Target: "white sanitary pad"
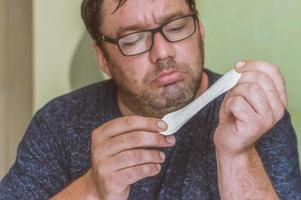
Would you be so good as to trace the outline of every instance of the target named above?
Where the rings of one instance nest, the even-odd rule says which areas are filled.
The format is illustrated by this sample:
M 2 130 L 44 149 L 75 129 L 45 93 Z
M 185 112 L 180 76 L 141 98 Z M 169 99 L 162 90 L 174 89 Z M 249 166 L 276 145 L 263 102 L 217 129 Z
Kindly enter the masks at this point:
M 233 88 L 238 82 L 242 74 L 237 72 L 233 69 L 224 75 L 215 83 L 199 97 L 189 104 L 181 109 L 174 112 L 168 114 L 163 117 L 162 120 L 166 122 L 168 126 L 167 130 L 163 132 L 161 132 L 161 134 L 166 135 L 170 135 L 174 133 L 180 129 L 183 125 L 199 111 L 209 103 L 216 98 L 222 94 Z

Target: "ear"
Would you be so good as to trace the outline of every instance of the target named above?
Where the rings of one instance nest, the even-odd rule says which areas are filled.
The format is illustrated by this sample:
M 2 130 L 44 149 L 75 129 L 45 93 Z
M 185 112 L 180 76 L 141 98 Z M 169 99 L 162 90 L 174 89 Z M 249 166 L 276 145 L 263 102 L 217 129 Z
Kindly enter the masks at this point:
M 201 21 L 198 19 L 197 22 L 198 20 L 198 25 L 200 33 L 204 42 L 205 39 L 205 30 L 203 25 Z
M 95 44 L 93 46 L 95 50 L 96 54 L 97 61 L 100 68 L 108 77 L 112 78 L 111 69 L 110 71 L 110 66 L 105 55 L 103 51 L 100 47 Z

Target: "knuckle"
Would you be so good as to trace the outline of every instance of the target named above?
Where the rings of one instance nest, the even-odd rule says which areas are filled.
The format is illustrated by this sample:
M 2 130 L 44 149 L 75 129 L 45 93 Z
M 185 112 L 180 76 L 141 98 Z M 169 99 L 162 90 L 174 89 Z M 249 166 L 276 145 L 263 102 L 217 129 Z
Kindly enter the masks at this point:
M 166 143 L 166 139 L 161 135 L 157 134 L 155 136 L 154 134 L 154 139 L 153 139 L 155 144 L 165 144 Z
M 128 140 L 126 136 L 118 136 L 120 137 L 116 137 L 111 139 L 109 144 L 105 146 L 107 146 L 108 149 L 112 144 L 113 146 L 118 147 L 124 147 L 126 144 L 127 143 L 131 141 L 129 138 Z M 111 145 L 109 145 L 110 143 Z
M 107 122 L 102 125 L 98 128 L 99 132 L 106 133 L 110 131 L 110 130 L 118 120 L 119 119 L 114 119 L 112 120 Z
M 140 168 L 139 173 L 139 177 L 144 177 L 148 175 L 151 170 L 149 166 L 151 164 L 147 164 L 145 165 L 144 165 Z
M 160 134 L 152 134 L 150 137 L 149 141 L 148 139 L 149 145 L 159 145 L 161 146 L 164 145 L 162 146 L 166 145 L 166 137 Z
M 143 157 L 141 153 L 141 151 L 135 150 L 137 151 L 133 151 L 130 153 L 128 155 L 129 160 L 131 160 L 135 162 L 136 163 L 141 163 L 143 161 Z
M 162 136 L 158 134 L 154 134 L 147 132 L 140 132 L 142 133 L 137 135 L 139 136 L 133 137 L 133 138 L 131 142 L 135 145 L 142 146 L 148 146 L 155 145 L 163 143 L 163 141 Z
M 143 117 L 134 115 L 132 116 L 126 117 L 125 120 L 125 124 L 128 126 L 132 127 L 138 124 L 139 124 L 140 127 L 143 127 L 152 129 L 156 130 L 157 127 L 156 122 L 157 120 L 153 118 L 147 117 Z
M 157 120 L 153 118 L 147 118 L 146 122 L 146 126 L 152 128 L 156 130 L 157 128 L 157 122 L 156 124 Z
M 281 119 L 285 114 L 285 109 L 282 107 L 279 111 L 279 119 Z
M 91 134 L 91 141 L 93 144 L 93 142 L 105 140 L 105 134 L 108 130 L 110 127 L 106 124 L 103 125 L 99 127 L 94 129 Z
M 95 142 L 98 135 L 97 129 L 94 129 L 91 134 L 91 139 L 93 143 L 94 140 Z
M 231 106 L 234 108 L 241 107 L 243 104 L 244 98 L 240 96 L 235 96 L 237 97 L 233 97 L 231 102 Z
M 151 175 L 154 175 L 159 173 L 160 172 L 160 168 L 157 167 L 156 164 L 151 164 L 151 168 L 150 171 Z
M 261 81 L 266 81 L 268 79 L 268 75 L 264 72 L 258 72 L 258 76 L 257 74 L 258 79 L 256 80 Z
M 251 94 L 251 95 L 260 91 L 261 91 L 261 87 L 256 83 L 253 83 L 249 85 L 248 90 L 249 94 Z
M 155 166 L 155 164 L 147 164 L 149 165 L 145 165 L 143 166 L 142 175 L 145 176 L 149 176 L 157 173 L 158 170 L 157 169 Z
M 158 171 L 154 164 L 144 164 L 146 165 L 142 165 L 136 168 L 132 168 L 128 174 L 128 178 L 131 180 L 135 180 L 150 176 L 154 175 L 159 172 Z
M 275 65 L 270 63 L 266 63 L 266 65 L 267 71 L 273 75 L 278 74 L 280 74 L 280 70 L 279 70 L 278 66 Z
M 273 98 L 277 99 L 281 97 L 279 95 L 278 93 L 275 89 L 271 88 L 268 88 L 266 93 L 273 96 Z
M 275 118 L 277 118 L 274 120 L 278 121 L 283 117 L 285 113 L 285 110 L 282 106 L 279 110 L 278 108 Z
M 144 176 L 147 175 L 152 174 L 152 169 L 153 171 L 152 166 L 153 165 L 148 164 L 150 165 L 144 165 L 142 169 L 142 173 Z
M 143 176 L 143 172 L 142 167 L 137 167 L 135 168 L 129 168 L 128 173 L 127 171 L 126 178 L 129 180 L 136 180 L 138 178 Z
M 148 157 L 150 162 L 154 162 L 154 163 L 158 162 L 162 162 L 164 160 L 162 159 L 166 157 L 165 156 L 164 152 L 163 155 L 164 153 L 163 158 L 161 158 L 160 151 L 158 151 L 154 150 L 154 151 L 147 152 L 148 155 L 146 156 Z
M 107 147 L 106 149 L 106 144 L 102 142 L 97 142 L 95 141 L 91 143 L 91 152 L 90 152 L 92 157 L 96 158 L 100 158 L 103 154 L 104 156 L 106 152 Z
M 136 117 L 137 116 L 132 116 L 128 117 L 125 117 L 123 121 L 125 125 L 125 126 L 132 127 L 134 126 L 135 122 L 136 120 L 137 122 Z
M 139 135 L 135 135 L 134 137 L 129 137 L 128 139 L 129 143 L 133 146 L 140 146 L 144 145 L 145 141 L 144 143 L 145 140 L 143 134 L 137 134 Z
M 270 66 L 270 68 L 271 72 L 276 74 L 277 73 L 278 74 L 280 72 L 278 66 L 277 66 L 273 64 L 268 65 Z
M 257 122 L 259 125 L 260 129 L 266 130 L 270 129 L 273 125 L 274 123 L 274 119 L 272 115 L 268 114 L 267 116 L 263 118 L 263 117 L 257 120 Z
M 275 119 L 274 121 L 274 117 L 275 116 L 271 115 L 264 120 L 262 121 L 265 121 L 265 128 L 267 128 L 271 127 L 274 123 Z
M 157 152 L 153 154 L 155 160 L 162 161 L 166 160 L 165 159 L 165 154 L 163 152 L 157 151 Z

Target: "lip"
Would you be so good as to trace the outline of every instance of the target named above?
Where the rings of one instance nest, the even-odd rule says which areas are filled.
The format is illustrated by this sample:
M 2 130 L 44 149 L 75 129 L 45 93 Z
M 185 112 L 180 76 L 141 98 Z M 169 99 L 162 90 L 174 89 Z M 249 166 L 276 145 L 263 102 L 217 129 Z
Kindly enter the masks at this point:
M 184 74 L 178 71 L 172 70 L 165 70 L 161 72 L 154 81 L 158 86 L 165 86 L 173 84 L 184 79 Z

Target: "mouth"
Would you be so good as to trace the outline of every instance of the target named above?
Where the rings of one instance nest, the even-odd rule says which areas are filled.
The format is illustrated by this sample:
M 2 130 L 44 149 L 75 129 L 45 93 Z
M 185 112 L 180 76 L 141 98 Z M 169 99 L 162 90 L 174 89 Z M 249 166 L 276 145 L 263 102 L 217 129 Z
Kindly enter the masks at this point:
M 159 74 L 154 81 L 155 84 L 159 87 L 171 85 L 183 80 L 184 78 L 184 74 L 181 72 L 173 70 L 163 70 L 163 71 L 159 73 Z

